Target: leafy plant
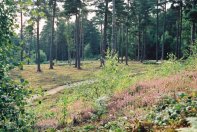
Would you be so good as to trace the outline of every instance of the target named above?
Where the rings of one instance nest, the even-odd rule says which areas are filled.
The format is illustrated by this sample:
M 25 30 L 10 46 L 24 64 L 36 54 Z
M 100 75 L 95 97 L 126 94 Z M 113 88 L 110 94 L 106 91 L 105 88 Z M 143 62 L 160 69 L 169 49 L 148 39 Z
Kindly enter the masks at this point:
M 188 95 L 184 93 L 182 93 L 178 95 L 177 94 L 176 98 L 167 98 L 163 99 L 163 101 L 156 106 L 155 105 L 154 111 L 150 113 L 147 117 L 155 123 L 155 124 L 160 125 L 172 125 L 182 123 L 181 121 L 188 117 L 195 116 L 197 116 L 197 101 L 196 103 L 197 98 L 197 94 L 194 94 Z

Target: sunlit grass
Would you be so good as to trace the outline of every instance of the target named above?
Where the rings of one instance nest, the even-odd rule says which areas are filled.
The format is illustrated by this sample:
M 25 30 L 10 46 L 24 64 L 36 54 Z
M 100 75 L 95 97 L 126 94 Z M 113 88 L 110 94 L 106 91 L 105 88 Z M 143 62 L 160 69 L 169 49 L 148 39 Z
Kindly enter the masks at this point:
M 72 64 L 71 66 L 69 65 L 64 64 L 59 65 L 55 65 L 53 70 L 49 70 L 49 66 L 50 65 L 46 64 L 41 65 L 42 72 L 40 73 L 36 72 L 36 65 L 24 65 L 24 70 L 22 71 L 17 68 L 11 71 L 11 73 L 10 73 L 13 78 L 18 81 L 22 78 L 28 81 L 30 85 L 28 85 L 34 89 L 36 89 L 42 87 L 42 89 L 47 90 L 54 88 L 58 86 L 64 85 L 70 83 L 81 81 L 94 78 L 95 77 L 95 73 L 100 70 L 99 66 L 99 62 L 94 61 L 91 61 L 87 62 L 83 62 L 82 64 L 82 68 L 81 70 L 77 70 Z

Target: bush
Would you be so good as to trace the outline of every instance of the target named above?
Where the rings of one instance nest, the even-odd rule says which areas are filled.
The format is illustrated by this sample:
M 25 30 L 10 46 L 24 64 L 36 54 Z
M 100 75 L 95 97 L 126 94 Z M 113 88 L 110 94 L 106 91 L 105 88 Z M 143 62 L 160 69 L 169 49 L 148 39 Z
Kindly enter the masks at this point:
M 148 116 L 147 115 L 148 119 L 152 120 L 155 124 L 160 125 L 172 125 L 176 124 L 181 125 L 178 123 L 182 123 L 181 121 L 185 120 L 188 116 L 189 117 L 197 116 L 197 104 L 196 99 L 197 101 L 197 95 L 194 91 L 192 94 L 188 95 L 184 93 L 182 93 L 178 94 L 176 98 L 164 98 L 162 102 L 155 106 L 154 110 Z
M 27 83 L 22 79 L 21 78 L 21 83 L 17 83 L 12 80 L 11 79 L 8 75 L 9 70 L 14 67 L 15 60 L 13 58 L 13 53 L 15 52 L 16 48 L 11 42 L 11 37 L 13 34 L 12 30 L 14 17 L 15 4 L 13 2 L 15 1 L 1 1 L 0 4 L 0 27 L 4 27 L 0 29 L 0 82 L 0 131 L 27 131 L 27 129 L 31 128 L 33 122 L 31 122 L 32 116 L 25 111 L 25 108 L 28 92 L 23 86 Z
M 40 50 L 40 63 L 43 63 L 47 61 L 47 57 L 45 52 L 42 50 Z M 36 62 L 36 55 L 35 52 L 32 56 L 32 59 L 31 59 L 35 64 Z

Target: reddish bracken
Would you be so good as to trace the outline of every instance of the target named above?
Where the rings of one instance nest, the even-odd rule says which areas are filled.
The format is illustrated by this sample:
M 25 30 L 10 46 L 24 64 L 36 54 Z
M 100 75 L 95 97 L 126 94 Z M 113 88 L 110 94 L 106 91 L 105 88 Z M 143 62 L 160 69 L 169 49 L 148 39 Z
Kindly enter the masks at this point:
M 191 90 L 195 90 L 197 87 L 197 73 L 196 71 L 194 72 L 185 72 L 174 75 L 168 77 L 164 77 L 147 81 L 140 82 L 125 91 L 121 93 L 115 94 L 109 102 L 108 107 L 110 115 L 111 114 L 116 114 L 113 112 L 116 112 L 120 110 L 124 111 L 123 109 L 127 109 L 126 111 L 130 110 L 134 110 L 136 115 L 137 114 L 136 109 L 143 107 L 144 108 L 147 106 L 151 106 L 155 104 L 165 96 L 167 95 L 170 96 L 174 96 L 179 92 L 186 92 Z M 123 114 L 127 114 L 123 112 Z

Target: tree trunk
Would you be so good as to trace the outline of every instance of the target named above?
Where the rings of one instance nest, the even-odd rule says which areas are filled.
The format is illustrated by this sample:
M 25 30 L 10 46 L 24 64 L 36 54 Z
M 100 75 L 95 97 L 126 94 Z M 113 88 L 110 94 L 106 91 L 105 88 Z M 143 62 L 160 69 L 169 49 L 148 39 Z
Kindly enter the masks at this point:
M 101 39 L 100 44 L 100 53 L 102 56 L 102 51 L 103 47 L 102 49 L 103 43 L 103 23 L 101 21 L 101 29 L 100 30 L 101 34 L 101 38 L 99 39 Z
M 51 27 L 52 25 L 51 30 L 51 37 L 50 52 L 50 65 L 49 69 L 53 69 L 53 64 L 54 66 L 53 59 L 53 54 L 54 40 L 54 28 L 55 20 L 56 6 L 56 0 L 54 0 L 52 4 L 53 6 L 52 12 L 53 12 L 52 18 L 51 21 Z
M 182 22 L 183 12 L 182 8 L 182 4 L 181 2 L 180 9 L 180 31 L 179 36 L 180 34 L 179 40 L 180 38 L 179 42 L 180 44 L 179 53 L 179 57 L 183 56 L 182 55 L 182 49 L 181 51 L 182 47 L 182 27 L 183 25 L 182 24 L 183 20 Z
M 39 37 L 39 21 L 40 21 L 38 17 L 37 24 L 37 72 L 41 72 L 40 61 L 40 50 Z
M 165 50 L 164 52 L 165 48 L 164 50 L 165 44 L 165 38 L 166 24 L 166 0 L 165 0 L 164 11 L 164 18 L 163 31 L 163 37 L 162 50 L 162 55 L 161 60 L 164 60 L 164 54 Z
M 146 60 L 146 27 L 144 30 L 144 35 L 143 40 L 144 38 L 144 43 L 143 46 L 144 44 L 143 53 L 143 60 Z
M 81 48 L 80 44 L 80 40 L 79 42 L 80 38 L 80 34 L 79 29 L 80 18 L 78 14 L 76 16 L 76 42 L 77 48 L 76 46 L 77 52 L 76 56 L 77 55 L 76 59 L 77 57 L 77 69 L 81 69 L 80 64 L 80 48 L 81 50 L 80 46 Z
M 176 37 L 177 41 L 176 44 L 176 57 L 179 58 L 179 20 L 177 20 L 177 33 Z
M 140 20 L 141 22 L 140 16 L 139 14 L 138 25 L 139 23 L 138 28 L 138 49 L 137 60 L 140 61 L 140 53 L 141 39 L 141 30 L 140 25 L 141 27 Z
M 121 41 L 121 48 L 120 46 L 121 50 L 121 63 L 123 63 L 123 51 L 124 47 L 123 49 L 124 45 L 124 26 L 123 23 L 121 27 L 122 27 L 121 31 L 122 29 L 121 34 L 122 32 L 121 37 L 122 40 Z
M 157 1 L 157 25 L 156 23 L 157 27 L 156 25 L 157 30 L 156 28 L 157 32 L 157 34 L 156 37 L 157 35 L 156 42 L 156 62 L 158 62 L 158 52 L 159 38 L 159 18 L 158 13 L 159 15 L 158 8 L 158 0 Z
M 107 33 L 108 19 L 108 0 L 105 0 L 105 10 L 104 23 L 104 27 L 103 40 L 103 44 L 102 49 L 103 47 L 102 52 L 102 57 L 105 58 L 105 55 L 108 47 L 107 44 Z
M 129 43 L 128 45 L 129 41 L 128 36 L 128 27 L 127 25 L 126 32 L 126 56 L 125 60 L 126 58 L 125 62 L 126 60 L 126 65 L 128 65 L 128 51 L 129 45 L 128 47 Z
M 21 31 L 19 32 L 21 32 L 20 36 L 21 40 L 21 49 L 22 47 L 21 51 L 21 55 L 20 58 L 22 63 L 23 61 L 23 56 L 24 48 L 23 35 L 23 13 L 21 8 Z M 23 70 L 23 63 L 20 68 L 20 70 Z
M 116 48 L 116 13 L 115 9 L 116 11 L 115 6 L 115 0 L 112 0 L 113 5 L 112 16 L 112 54 L 115 52 Z
M 141 40 L 141 35 L 140 30 L 139 28 L 138 35 L 138 52 L 137 59 L 139 62 L 140 58 L 140 52 Z

